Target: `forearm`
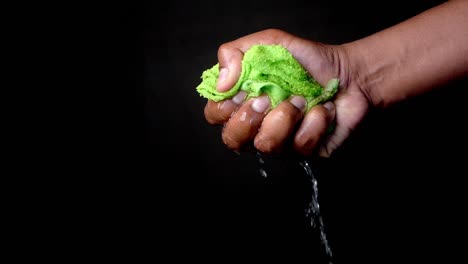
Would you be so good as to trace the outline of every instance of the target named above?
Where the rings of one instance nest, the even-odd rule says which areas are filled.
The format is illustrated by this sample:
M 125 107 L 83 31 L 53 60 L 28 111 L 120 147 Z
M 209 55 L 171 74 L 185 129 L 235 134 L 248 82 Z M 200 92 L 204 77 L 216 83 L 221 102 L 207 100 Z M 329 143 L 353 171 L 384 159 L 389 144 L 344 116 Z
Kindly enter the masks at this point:
M 468 0 L 459 1 L 450 1 L 422 13 L 399 24 L 365 38 L 343 45 L 344 49 L 345 65 L 349 69 L 347 77 L 349 81 L 348 85 L 358 85 L 375 106 L 386 106 L 413 96 L 423 93 L 448 81 L 459 77 L 468 74 Z

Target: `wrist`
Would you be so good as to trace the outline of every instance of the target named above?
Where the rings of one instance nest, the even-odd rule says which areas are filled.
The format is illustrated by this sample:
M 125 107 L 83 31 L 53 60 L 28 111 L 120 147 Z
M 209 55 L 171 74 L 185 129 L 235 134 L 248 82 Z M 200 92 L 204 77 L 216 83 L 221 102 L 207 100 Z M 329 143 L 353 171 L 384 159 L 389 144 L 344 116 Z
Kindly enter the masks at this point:
M 370 106 L 381 107 L 385 105 L 384 98 L 380 93 L 378 88 L 382 80 L 378 78 L 382 69 L 371 69 L 372 64 L 368 61 L 369 57 L 366 53 L 365 48 L 357 41 L 340 45 L 339 44 L 340 62 L 340 78 L 342 78 L 344 86 L 348 89 L 355 89 L 363 94 L 367 100 Z

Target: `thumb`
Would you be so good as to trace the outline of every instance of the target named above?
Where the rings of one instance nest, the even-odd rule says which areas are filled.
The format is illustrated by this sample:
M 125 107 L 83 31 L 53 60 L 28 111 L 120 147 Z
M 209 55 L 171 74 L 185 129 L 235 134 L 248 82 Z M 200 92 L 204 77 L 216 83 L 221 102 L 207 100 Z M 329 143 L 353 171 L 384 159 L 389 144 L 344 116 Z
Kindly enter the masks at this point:
M 219 74 L 216 90 L 220 92 L 225 92 L 232 88 L 237 82 L 240 76 L 242 70 L 241 65 L 244 54 L 253 44 L 280 44 L 289 49 L 289 47 L 293 39 L 300 39 L 282 30 L 272 29 L 265 30 L 250 34 L 230 42 L 221 45 L 218 50 Z
M 239 49 L 229 44 L 222 44 L 218 51 L 219 70 L 219 74 L 216 89 L 220 92 L 226 92 L 234 86 L 238 80 L 241 72 L 241 64 L 244 53 Z

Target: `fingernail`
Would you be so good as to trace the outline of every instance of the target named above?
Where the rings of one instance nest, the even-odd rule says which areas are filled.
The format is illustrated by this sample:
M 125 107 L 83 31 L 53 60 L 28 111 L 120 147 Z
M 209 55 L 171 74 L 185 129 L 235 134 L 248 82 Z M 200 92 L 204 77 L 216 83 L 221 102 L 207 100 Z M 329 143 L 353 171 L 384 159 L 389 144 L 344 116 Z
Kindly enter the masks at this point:
M 323 104 L 323 108 L 324 106 L 329 112 L 334 111 L 332 110 L 336 107 L 335 106 L 333 102 L 325 102 L 327 103 Z
M 221 68 L 219 74 L 218 79 L 218 83 L 220 83 L 224 82 L 227 77 L 229 73 L 229 69 L 227 68 Z
M 290 98 L 289 102 L 295 106 L 297 108 L 302 111 L 305 109 L 306 105 L 306 99 L 301 96 L 294 96 Z
M 270 105 L 270 101 L 268 97 L 269 96 L 260 96 L 262 97 L 255 98 L 254 101 L 251 106 L 254 111 L 258 113 L 265 113 L 268 109 Z
M 239 91 L 232 99 L 232 100 L 235 104 L 239 105 L 243 103 L 246 96 L 246 92 L 242 91 Z

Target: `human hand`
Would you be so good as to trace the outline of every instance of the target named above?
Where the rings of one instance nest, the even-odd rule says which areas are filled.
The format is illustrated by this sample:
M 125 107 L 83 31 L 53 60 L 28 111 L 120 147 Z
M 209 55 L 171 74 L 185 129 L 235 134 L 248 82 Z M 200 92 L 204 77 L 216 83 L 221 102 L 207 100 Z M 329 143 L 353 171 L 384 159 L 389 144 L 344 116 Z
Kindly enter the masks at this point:
M 208 101 L 204 112 L 206 120 L 212 125 L 223 125 L 222 138 L 227 147 L 234 150 L 239 150 L 248 143 L 253 142 L 255 148 L 264 153 L 272 154 L 280 152 L 286 148 L 292 147 L 298 152 L 303 155 L 310 155 L 317 151 L 321 156 L 328 157 L 336 148 L 340 146 L 366 114 L 369 107 L 369 101 L 358 85 L 355 84 L 348 68 L 349 62 L 345 47 L 337 45 L 329 45 L 300 38 L 280 30 L 272 29 L 258 32 L 221 45 L 218 51 L 218 58 L 220 69 L 217 90 L 221 92 L 228 91 L 238 80 L 241 70 L 241 62 L 244 54 L 253 44 L 279 44 L 288 49 L 300 64 L 323 86 L 332 78 L 338 78 L 340 82 L 340 88 L 334 99 L 321 105 L 314 106 L 306 113 L 306 100 L 300 96 L 292 96 L 281 103 L 276 108 L 271 109 L 270 102 L 266 95 L 244 101 L 246 94 L 240 90 L 233 98 L 219 102 Z M 333 122 L 336 126 L 331 134 L 327 134 L 327 130 Z M 292 138 L 292 146 L 287 145 L 289 138 Z

